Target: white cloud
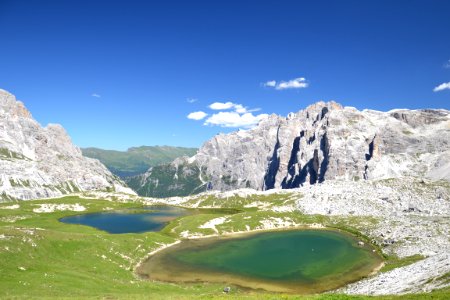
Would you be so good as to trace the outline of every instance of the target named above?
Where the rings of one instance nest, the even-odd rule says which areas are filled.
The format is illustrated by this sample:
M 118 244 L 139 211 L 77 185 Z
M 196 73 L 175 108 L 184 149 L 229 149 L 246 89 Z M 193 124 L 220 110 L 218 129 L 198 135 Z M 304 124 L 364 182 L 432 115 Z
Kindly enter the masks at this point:
M 234 107 L 235 111 L 238 113 L 242 114 L 247 112 L 247 107 L 246 109 L 243 105 L 239 104 L 235 104 Z
M 267 114 L 252 115 L 252 113 L 260 110 L 259 108 L 253 109 L 249 109 L 243 105 L 235 103 L 229 101 L 227 102 L 215 102 L 207 106 L 212 110 L 225 110 L 218 112 L 214 113 L 205 120 L 204 125 L 217 126 L 223 127 L 250 128 L 254 126 L 259 123 L 259 121 L 267 117 Z M 203 119 L 208 115 L 204 112 L 200 111 L 198 112 L 194 112 L 188 115 L 188 118 L 196 120 Z
M 234 103 L 230 102 L 224 102 L 226 103 L 220 102 L 215 102 L 209 105 L 209 107 L 210 109 L 215 110 L 226 110 L 234 107 L 235 105 Z
M 193 103 L 199 100 L 195 98 L 188 98 L 185 100 L 189 103 Z
M 101 98 L 101 95 L 97 94 L 98 93 L 95 93 L 91 94 L 91 96 L 97 98 Z
M 188 119 L 197 120 L 201 120 L 205 118 L 208 114 L 202 111 L 196 111 L 198 112 L 193 112 L 188 115 L 187 117 Z
M 250 128 L 256 125 L 263 119 L 269 115 L 265 114 L 253 115 L 252 113 L 248 113 L 241 114 L 237 112 L 219 112 L 211 116 L 205 121 L 204 125 L 213 125 L 223 127 L 231 127 Z
M 446 89 L 450 89 L 450 82 L 446 82 L 448 83 L 443 83 L 433 89 L 434 92 L 442 91 Z
M 274 80 L 268 81 L 262 85 L 266 87 L 272 87 L 276 89 L 277 90 L 292 89 L 296 89 L 305 88 L 309 86 L 308 82 L 305 81 L 307 80 L 303 77 L 299 77 L 288 81 L 282 81 L 278 82 Z
M 275 87 L 277 90 L 290 89 L 304 88 L 308 87 L 308 83 L 307 83 L 305 78 L 301 77 L 302 78 L 298 78 L 287 81 L 283 81 L 277 84 L 277 86 Z
M 210 105 L 209 106 L 210 109 L 215 110 L 228 110 L 232 109 L 236 112 L 240 114 L 244 114 L 245 113 L 258 111 L 261 109 L 259 108 L 253 109 L 249 109 L 241 104 L 237 104 L 232 102 L 215 102 Z

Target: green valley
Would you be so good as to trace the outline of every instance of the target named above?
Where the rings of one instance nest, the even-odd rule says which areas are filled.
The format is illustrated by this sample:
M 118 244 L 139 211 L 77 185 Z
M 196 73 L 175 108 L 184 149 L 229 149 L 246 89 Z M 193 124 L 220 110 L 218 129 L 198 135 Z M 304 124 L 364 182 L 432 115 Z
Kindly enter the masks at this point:
M 96 148 L 83 148 L 82 151 L 84 156 L 100 160 L 111 172 L 122 178 L 141 174 L 147 171 L 149 167 L 170 162 L 178 157 L 185 156 L 191 156 L 195 154 L 197 150 L 196 148 L 177 147 L 169 146 L 142 146 L 130 148 L 126 151 L 107 150 Z

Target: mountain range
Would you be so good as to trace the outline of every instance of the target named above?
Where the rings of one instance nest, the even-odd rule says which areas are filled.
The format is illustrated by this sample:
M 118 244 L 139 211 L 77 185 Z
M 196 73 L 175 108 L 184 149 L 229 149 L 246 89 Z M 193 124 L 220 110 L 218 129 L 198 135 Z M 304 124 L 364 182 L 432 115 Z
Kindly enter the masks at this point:
M 400 109 L 383 112 L 345 107 L 335 102 L 318 102 L 286 117 L 273 114 L 264 119 L 252 129 L 217 135 L 208 141 L 199 149 L 161 146 L 129 148 L 126 152 L 87 148 L 82 151 L 71 142 L 70 138 L 60 125 L 52 124 L 43 127 L 33 119 L 30 112 L 10 93 L 0 89 L 0 193 L 2 200 L 55 197 L 64 194 L 89 190 L 103 190 L 130 193 L 136 192 L 142 196 L 161 197 L 190 195 L 209 190 L 227 191 L 242 188 L 250 188 L 255 190 L 288 189 L 334 180 L 349 181 L 411 177 L 432 180 L 450 180 L 450 111 L 441 109 L 408 110 Z M 139 174 L 125 178 L 126 185 L 117 175 L 123 176 Z M 163 163 L 185 154 L 169 163 Z
M 450 111 L 441 109 L 416 110 L 398 109 L 385 112 L 370 110 L 360 111 L 352 107 L 345 107 L 335 102 L 318 102 L 296 113 L 291 113 L 286 117 L 271 115 L 262 121 L 255 128 L 248 130 L 241 130 L 228 134 L 220 134 L 205 143 L 194 156 L 175 159 L 172 163 L 151 168 L 144 174 L 126 179 L 127 184 L 141 195 L 160 197 L 189 195 L 208 190 L 219 190 L 223 191 L 244 188 L 260 190 L 295 188 L 307 184 L 314 184 L 330 180 L 339 180 L 352 181 L 406 177 L 416 177 L 434 180 L 450 180 Z

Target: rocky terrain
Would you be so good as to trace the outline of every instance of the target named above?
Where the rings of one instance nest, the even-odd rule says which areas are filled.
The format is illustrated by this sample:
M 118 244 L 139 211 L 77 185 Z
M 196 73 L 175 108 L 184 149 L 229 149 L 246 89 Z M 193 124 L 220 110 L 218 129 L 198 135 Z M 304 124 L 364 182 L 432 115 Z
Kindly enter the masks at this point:
M 234 216 L 216 218 L 199 225 L 197 231 L 184 231 L 180 234 L 185 238 L 193 238 L 206 237 L 202 230 L 208 228 L 212 230 L 207 236 L 249 231 L 308 226 L 315 228 L 342 225 L 355 229 L 369 238 L 373 244 L 377 245 L 385 255 L 402 259 L 417 256 L 422 258 L 411 264 L 383 272 L 379 272 L 365 279 L 338 290 L 339 293 L 372 295 L 399 294 L 426 292 L 439 288 L 450 286 L 450 183 L 444 180 L 438 181 L 423 180 L 411 177 L 405 177 L 400 179 L 372 180 L 353 182 L 342 180 L 326 181 L 320 184 L 308 185 L 290 190 L 273 189 L 268 191 L 258 191 L 246 189 L 224 192 L 210 192 L 187 197 L 176 197 L 164 199 L 146 199 L 148 203 L 164 203 L 189 207 L 208 207 L 223 203 L 225 207 L 232 203 L 236 206 L 236 198 L 245 208 L 256 207 L 262 211 L 267 211 L 269 215 L 259 214 L 246 217 L 240 230 L 230 224 L 238 224 Z M 312 223 L 304 223 L 304 215 L 311 216 Z M 210 199 L 217 199 L 215 203 L 211 204 Z M 327 222 L 322 224 L 319 220 Z M 272 199 L 284 199 L 280 201 Z
M 44 128 L 33 119 L 31 114 L 21 102 L 17 101 L 13 95 L 0 89 L 0 201 L 19 199 L 23 200 L 61 196 L 68 193 L 91 190 L 108 190 L 129 193 L 134 193 L 124 183 L 110 172 L 97 160 L 83 157 L 80 149 L 72 144 L 71 140 L 61 125 L 51 124 Z
M 351 107 L 344 107 L 334 102 L 318 102 L 296 113 L 291 113 L 286 117 L 272 115 L 261 121 L 257 127 L 228 134 L 220 134 L 205 143 L 194 157 L 177 160 L 167 166 L 163 183 L 171 190 L 186 195 L 208 189 L 225 191 L 240 188 L 250 188 L 258 190 L 266 190 L 274 188 L 288 189 L 335 179 L 353 181 L 373 179 L 395 178 L 410 176 L 435 180 L 450 179 L 450 112 L 446 110 L 395 110 L 387 112 L 368 110 L 360 111 Z M 133 180 L 132 187 L 144 196 L 157 196 L 153 192 L 154 187 L 163 181 L 150 169 L 147 173 Z M 197 186 L 187 188 L 182 175 L 189 173 L 196 174 Z
M 368 294 L 373 295 L 410 293 L 428 291 L 437 288 L 450 285 L 448 275 L 450 271 L 450 183 L 446 181 L 433 182 L 407 178 L 401 179 L 359 182 L 351 185 L 343 181 L 331 181 L 323 184 L 301 188 L 303 198 L 296 202 L 300 211 L 309 214 L 318 214 L 340 216 L 362 216 L 373 217 L 378 221 L 371 225 L 363 224 L 358 226 L 358 230 L 369 236 L 375 244 L 379 245 L 385 254 L 397 256 L 401 258 L 420 254 L 424 259 L 410 265 L 377 275 L 346 287 L 342 291 L 352 294 Z

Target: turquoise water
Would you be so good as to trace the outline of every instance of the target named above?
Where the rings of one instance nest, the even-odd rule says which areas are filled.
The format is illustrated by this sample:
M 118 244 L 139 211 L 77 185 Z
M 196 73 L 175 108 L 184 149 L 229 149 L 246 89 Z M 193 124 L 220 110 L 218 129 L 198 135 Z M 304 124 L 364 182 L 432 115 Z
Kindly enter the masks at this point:
M 62 222 L 70 224 L 78 224 L 90 226 L 113 234 L 130 233 L 138 233 L 150 231 L 159 231 L 172 220 L 181 216 L 187 215 L 192 213 L 192 211 L 177 207 L 160 205 L 162 206 L 150 206 L 144 209 L 129 211 L 124 210 L 120 211 L 94 213 L 65 217 L 59 220 Z
M 261 288 L 275 291 L 298 292 L 316 292 L 338 287 L 367 275 L 381 262 L 380 257 L 373 252 L 371 248 L 359 247 L 354 237 L 334 231 L 326 230 L 299 230 L 291 231 L 266 232 L 238 238 L 200 240 L 194 241 L 187 241 L 154 255 L 147 261 L 139 272 L 153 279 L 167 281 L 205 281 L 229 283 L 251 288 Z

